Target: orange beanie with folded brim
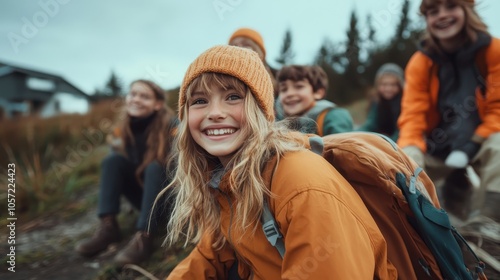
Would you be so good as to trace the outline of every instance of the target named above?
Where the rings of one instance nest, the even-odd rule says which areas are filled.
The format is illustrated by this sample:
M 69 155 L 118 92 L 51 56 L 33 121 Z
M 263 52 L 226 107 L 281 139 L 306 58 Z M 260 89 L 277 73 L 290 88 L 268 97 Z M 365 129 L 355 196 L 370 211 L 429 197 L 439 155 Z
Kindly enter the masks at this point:
M 264 45 L 264 42 L 262 36 L 256 31 L 252 29 L 248 28 L 241 28 L 237 30 L 230 36 L 229 43 L 235 38 L 238 37 L 244 37 L 249 39 L 256 43 L 262 51 L 265 58 L 266 52 Z
M 238 79 L 247 85 L 267 119 L 274 122 L 274 92 L 271 79 L 263 63 L 255 51 L 239 47 L 226 45 L 221 45 L 210 48 L 204 52 L 192 62 L 187 71 L 184 78 L 180 89 L 178 106 L 179 120 L 183 119 L 183 111 L 186 104 L 186 98 L 187 90 L 192 81 L 204 73 L 218 73 L 230 75 Z

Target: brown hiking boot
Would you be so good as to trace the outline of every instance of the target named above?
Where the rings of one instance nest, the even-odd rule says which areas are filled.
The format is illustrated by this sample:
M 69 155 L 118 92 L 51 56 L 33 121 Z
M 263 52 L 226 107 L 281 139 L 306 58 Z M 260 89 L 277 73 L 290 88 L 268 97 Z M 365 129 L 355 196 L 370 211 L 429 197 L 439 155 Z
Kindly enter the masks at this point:
M 147 259 L 152 255 L 153 251 L 153 242 L 154 238 L 147 233 L 142 231 L 138 231 L 135 235 L 129 242 L 126 247 L 119 252 L 115 257 L 115 262 L 122 265 L 129 264 L 138 264 Z
M 91 257 L 107 249 L 110 244 L 118 242 L 121 240 L 120 231 L 118 224 L 114 216 L 105 216 L 100 219 L 100 223 L 97 228 L 94 234 L 91 238 L 84 240 L 76 246 L 76 251 L 81 255 L 85 257 Z

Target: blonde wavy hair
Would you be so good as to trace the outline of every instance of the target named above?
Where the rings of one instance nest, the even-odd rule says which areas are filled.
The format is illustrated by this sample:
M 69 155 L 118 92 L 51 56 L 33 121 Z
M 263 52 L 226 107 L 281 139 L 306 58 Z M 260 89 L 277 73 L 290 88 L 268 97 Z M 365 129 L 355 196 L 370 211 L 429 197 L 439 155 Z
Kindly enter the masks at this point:
M 276 123 L 268 120 L 251 92 L 245 84 L 236 78 L 228 75 L 217 73 L 203 73 L 192 82 L 187 89 L 186 97 L 187 103 L 179 109 L 183 111 L 184 116 L 178 127 L 178 132 L 174 144 L 177 156 L 177 169 L 173 181 L 163 192 L 172 189 L 176 197 L 171 218 L 168 225 L 168 234 L 165 241 L 170 244 L 177 242 L 181 237 L 185 239 L 185 244 L 198 242 L 204 233 L 215 235 L 215 244 L 222 245 L 226 241 L 220 231 L 220 223 L 219 205 L 214 195 L 214 191 L 209 185 L 212 172 L 220 165 L 220 161 L 215 157 L 209 154 L 196 143 L 190 133 L 188 124 L 189 114 L 189 100 L 194 91 L 202 91 L 212 94 L 211 89 L 215 86 L 225 90 L 230 89 L 246 94 L 244 101 L 244 112 L 246 120 L 241 127 L 241 136 L 245 139 L 242 146 L 234 155 L 224 170 L 229 173 L 229 191 L 236 204 L 235 223 L 240 230 L 255 230 L 261 215 L 264 201 L 271 193 L 262 177 L 262 171 L 267 162 L 274 156 L 281 157 L 285 152 L 305 149 L 298 141 L 294 141 L 294 134 L 290 132 L 285 123 Z
M 489 35 L 488 28 L 486 24 L 482 20 L 476 11 L 474 7 L 474 1 L 462 0 L 422 0 L 420 7 L 420 12 L 425 18 L 428 11 L 434 8 L 438 5 L 442 3 L 449 2 L 453 4 L 459 5 L 464 11 L 465 17 L 465 26 L 463 32 L 464 44 L 468 42 L 475 42 L 477 38 L 477 35 L 479 32 L 484 33 Z M 443 53 L 436 38 L 431 35 L 428 28 L 423 35 L 424 45 L 425 50 L 430 52 Z

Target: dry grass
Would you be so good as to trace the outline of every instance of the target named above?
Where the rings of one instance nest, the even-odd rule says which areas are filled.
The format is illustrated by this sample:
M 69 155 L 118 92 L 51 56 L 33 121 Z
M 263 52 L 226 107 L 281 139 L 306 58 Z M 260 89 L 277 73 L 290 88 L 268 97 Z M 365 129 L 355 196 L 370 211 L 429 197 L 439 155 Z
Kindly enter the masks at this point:
M 65 194 L 72 192 L 88 184 L 96 183 L 99 163 L 104 154 L 100 148 L 104 143 L 105 136 L 109 131 L 116 117 L 120 105 L 117 101 L 107 100 L 95 105 L 89 113 L 84 115 L 75 114 L 65 115 L 44 119 L 36 117 L 28 117 L 12 120 L 3 120 L 0 129 L 0 166 L 6 167 L 10 163 L 15 163 L 16 195 L 16 208 L 17 215 L 26 212 L 37 213 L 42 212 L 55 205 L 55 201 L 60 200 L 64 201 Z M 5 174 L 0 174 L 1 182 L 6 182 Z M 0 199 L 0 207 L 5 207 L 1 204 L 7 199 Z M 8 188 L 4 183 L 0 188 Z

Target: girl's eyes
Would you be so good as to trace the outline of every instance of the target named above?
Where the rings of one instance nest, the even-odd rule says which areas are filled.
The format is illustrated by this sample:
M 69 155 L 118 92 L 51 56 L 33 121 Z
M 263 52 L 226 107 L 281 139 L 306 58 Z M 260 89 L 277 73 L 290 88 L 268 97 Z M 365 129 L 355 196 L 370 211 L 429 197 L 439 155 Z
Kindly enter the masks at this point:
M 128 94 L 132 97 L 136 97 L 137 96 L 141 98 L 141 99 L 148 100 L 152 99 L 153 97 L 147 94 L 143 94 L 139 92 L 131 92 Z
M 297 89 L 301 89 L 305 86 L 302 84 L 294 84 L 293 83 L 292 88 Z M 285 92 L 289 89 L 287 87 L 283 86 L 282 86 L 278 88 L 278 91 L 281 92 Z
M 203 98 L 199 98 L 194 100 L 191 102 L 191 105 L 193 105 L 206 104 L 206 100 L 202 99 Z
M 436 8 L 432 8 L 427 11 L 426 14 L 427 15 L 435 16 L 436 15 L 439 13 L 439 7 L 434 7 Z M 455 9 L 455 8 L 459 6 L 455 3 L 449 3 L 445 4 L 444 8 L 448 11 Z
M 229 100 L 238 100 L 243 98 L 240 94 L 234 93 L 233 94 L 229 94 L 227 98 Z
M 457 4 L 453 3 L 448 3 L 447 5 L 446 3 L 446 8 L 449 10 L 451 10 L 455 8 L 456 6 L 457 8 Z
M 427 15 L 436 15 L 438 13 L 438 9 L 436 8 L 432 8 L 434 9 L 430 9 L 427 11 Z
M 199 105 L 208 104 L 210 100 L 211 99 L 207 97 L 203 97 L 199 96 L 201 97 L 195 97 L 188 103 L 191 105 Z M 234 92 L 236 93 L 230 93 L 225 96 L 225 100 L 228 101 L 234 101 L 243 99 L 244 96 L 241 94 Z

